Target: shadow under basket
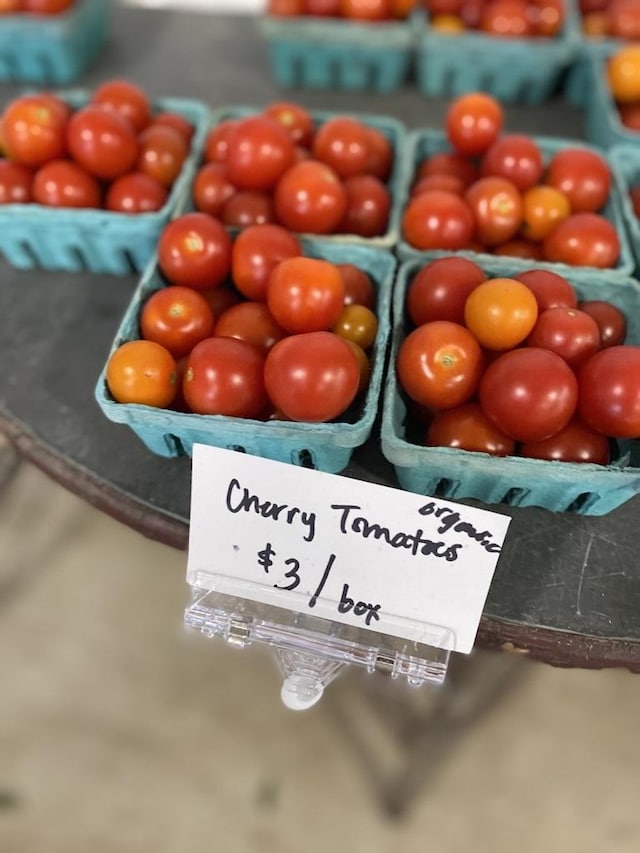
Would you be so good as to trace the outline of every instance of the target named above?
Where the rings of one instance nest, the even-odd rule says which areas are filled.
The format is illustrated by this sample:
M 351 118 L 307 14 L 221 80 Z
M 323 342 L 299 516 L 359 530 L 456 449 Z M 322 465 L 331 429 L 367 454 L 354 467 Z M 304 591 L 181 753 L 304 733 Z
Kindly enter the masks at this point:
M 404 310 L 407 287 L 425 262 L 411 261 L 401 266 L 393 300 L 392 347 L 383 405 L 381 442 L 383 455 L 394 467 L 397 478 L 402 488 L 418 494 L 453 499 L 476 499 L 488 504 L 503 504 L 519 507 L 535 506 L 554 511 L 596 516 L 610 512 L 640 492 L 640 441 L 617 442 L 616 459 L 609 465 L 547 461 L 514 456 L 502 457 L 450 448 L 424 446 L 419 443 L 426 427 L 418 428 L 410 421 L 405 397 L 399 386 L 395 368 L 398 350 L 409 329 Z M 640 284 L 629 278 L 623 287 L 618 283 L 572 281 L 579 300 L 598 299 L 610 301 L 623 310 L 628 320 L 627 344 L 640 345 Z M 513 267 L 506 260 L 481 265 L 489 277 L 513 276 Z
M 365 443 L 371 432 L 378 410 L 384 364 L 390 328 L 389 318 L 391 294 L 396 270 L 396 261 L 390 253 L 362 246 L 351 247 L 303 241 L 303 252 L 306 257 L 322 258 L 333 263 L 352 263 L 369 275 L 375 287 L 379 328 L 371 354 L 371 379 L 366 395 L 355 402 L 339 421 L 327 423 L 300 423 L 284 421 L 263 421 L 222 416 L 208 416 L 155 408 L 149 406 L 117 403 L 110 395 L 106 382 L 106 366 L 99 379 L 95 391 L 96 400 L 107 417 L 114 422 L 127 424 L 153 453 L 165 457 L 190 456 L 196 443 L 229 449 L 330 473 L 338 473 L 347 466 L 355 449 Z M 152 293 L 167 285 L 154 263 L 148 268 L 137 289 L 122 321 L 111 352 L 125 342 L 140 338 L 138 320 L 141 308 Z

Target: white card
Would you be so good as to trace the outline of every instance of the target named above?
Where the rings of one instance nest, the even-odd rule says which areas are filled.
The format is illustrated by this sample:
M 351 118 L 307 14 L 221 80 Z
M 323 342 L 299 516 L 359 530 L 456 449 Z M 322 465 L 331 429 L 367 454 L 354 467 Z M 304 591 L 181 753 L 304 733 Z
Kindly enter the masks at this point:
M 497 513 L 337 475 L 328 474 L 227 450 L 196 444 L 193 456 L 188 582 L 192 585 L 414 641 L 434 644 L 435 628 L 446 628 L 447 648 L 467 654 L 472 650 L 481 614 L 511 518 Z

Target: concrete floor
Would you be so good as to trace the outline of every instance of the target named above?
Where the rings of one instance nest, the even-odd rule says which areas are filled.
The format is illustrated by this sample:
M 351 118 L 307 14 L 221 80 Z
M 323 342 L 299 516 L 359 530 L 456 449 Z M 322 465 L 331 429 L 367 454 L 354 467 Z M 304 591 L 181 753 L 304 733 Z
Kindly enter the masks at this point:
M 343 853 L 424 853 L 535 853 L 636 853 L 640 848 L 640 738 L 638 734 L 640 679 L 624 672 L 563 671 L 533 664 L 527 678 L 459 744 L 402 822 L 385 819 L 327 697 L 315 710 L 297 715 L 280 706 L 278 672 L 270 657 L 258 650 L 235 652 L 218 643 L 183 634 L 181 625 L 186 596 L 184 555 L 147 541 L 80 502 L 26 464 L 0 498 L 0 851 L 6 853 L 183 853 L 193 850 L 245 853 Z

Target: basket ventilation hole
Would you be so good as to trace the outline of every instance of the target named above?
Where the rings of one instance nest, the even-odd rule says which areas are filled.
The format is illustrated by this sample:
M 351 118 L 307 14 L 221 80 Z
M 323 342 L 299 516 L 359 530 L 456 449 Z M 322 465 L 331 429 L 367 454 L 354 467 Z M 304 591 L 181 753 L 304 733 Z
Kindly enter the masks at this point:
M 246 449 L 244 446 L 240 445 L 229 445 L 228 444 L 227 449 L 241 453 L 246 453 Z
M 29 259 L 33 266 L 39 266 L 39 259 L 35 251 L 29 242 L 25 241 L 20 242 L 20 247 L 24 253 Z
M 77 261 L 80 270 L 90 270 L 90 265 L 84 251 L 78 247 L 74 246 L 69 248 L 70 255 L 74 257 Z
M 299 466 L 312 469 L 316 468 L 311 452 L 307 449 L 299 450 L 295 455 L 294 464 L 298 464 Z
M 123 264 L 129 272 L 134 273 L 138 271 L 137 265 L 131 252 L 127 249 L 123 249 L 121 253 L 122 255 L 122 260 Z
M 183 456 L 188 455 L 185 450 L 184 446 L 181 440 L 177 435 L 169 434 L 165 436 L 168 445 L 174 450 L 176 456 Z
M 586 511 L 591 506 L 601 498 L 599 494 L 592 492 L 584 492 L 577 496 L 567 507 L 567 511 L 572 512 L 581 513 Z
M 528 489 L 514 487 L 507 491 L 499 502 L 502 503 L 513 506 L 518 506 L 529 493 Z
M 448 497 L 454 494 L 454 493 L 459 486 L 459 482 L 446 478 L 441 478 L 437 483 L 434 492 L 434 496 L 439 497 Z

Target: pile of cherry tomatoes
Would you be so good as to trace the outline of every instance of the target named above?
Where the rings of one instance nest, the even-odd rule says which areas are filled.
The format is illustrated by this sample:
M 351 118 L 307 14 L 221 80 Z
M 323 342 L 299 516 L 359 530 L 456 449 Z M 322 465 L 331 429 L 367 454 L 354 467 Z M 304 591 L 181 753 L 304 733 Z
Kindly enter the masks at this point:
M 141 88 L 125 80 L 112 80 L 98 86 L 85 106 L 74 110 L 64 101 L 50 93 L 27 95 L 14 99 L 5 109 L 0 126 L 0 143 L 5 156 L 0 161 L 0 204 L 33 203 L 54 207 L 77 208 L 99 208 L 131 214 L 155 211 L 163 207 L 190 151 L 193 127 L 185 118 L 174 113 L 154 114 L 149 98 Z
M 379 130 L 350 117 L 333 117 L 317 129 L 309 112 L 295 103 L 277 102 L 270 105 L 261 113 L 242 118 L 224 120 L 212 129 L 205 143 L 204 161 L 194 182 L 193 201 L 197 210 L 218 217 L 229 227 L 244 228 L 254 224 L 277 223 L 297 233 L 328 234 L 345 233 L 368 238 L 383 235 L 387 229 L 392 197 L 386 183 L 392 171 L 394 154 L 390 140 Z
M 570 282 L 553 272 L 534 269 L 510 278 L 488 278 L 484 271 L 468 259 L 452 257 L 437 260 L 424 267 L 407 286 L 406 307 L 410 332 L 399 345 L 396 362 L 398 380 L 409 401 L 410 420 L 422 424 L 419 441 L 428 446 L 446 446 L 500 456 L 515 455 L 559 461 L 610 463 L 610 438 L 640 438 L 640 347 L 625 345 L 626 317 L 614 304 L 601 300 L 580 302 Z
M 611 94 L 616 104 L 621 122 L 629 131 L 640 131 L 640 45 L 627 45 L 620 49 L 608 59 L 606 68 L 607 78 Z
M 600 213 L 609 199 L 611 180 L 610 167 L 601 155 L 582 147 L 566 148 L 552 155 L 547 163 L 534 138 L 521 134 L 502 134 L 503 111 L 496 99 L 481 93 L 474 93 L 457 98 L 448 108 L 445 128 L 454 151 L 434 154 L 419 164 L 409 200 L 403 216 L 403 235 L 406 243 L 419 250 L 470 251 L 599 268 L 616 267 L 620 252 L 620 241 L 614 225 Z
M 565 11 L 564 0 L 424 0 L 424 5 L 429 13 L 429 25 L 431 29 L 453 34 L 470 30 L 476 30 L 495 37 L 511 38 L 554 37 L 561 32 L 565 19 Z
M 37 15 L 57 15 L 65 12 L 75 5 L 76 0 L 0 0 L 0 15 L 10 15 L 23 13 Z
M 579 0 L 579 8 L 582 20 L 582 30 L 585 36 L 592 38 L 599 38 L 608 37 L 629 40 L 640 40 L 640 2 L 636 0 Z
M 275 224 L 250 226 L 233 241 L 222 223 L 207 214 L 196 212 L 180 216 L 165 227 L 158 245 L 159 266 L 167 285 L 154 292 L 144 304 L 139 315 L 140 339 L 123 344 L 109 358 L 106 375 L 110 393 L 117 402 L 142 404 L 204 415 L 326 423 L 342 416 L 368 387 L 370 368 L 369 356 L 378 332 L 375 289 L 369 276 L 354 266 L 305 256 L 296 235 Z
M 344 18 L 361 22 L 379 22 L 405 19 L 418 5 L 418 0 L 269 0 L 267 9 L 269 14 L 278 17 L 294 17 L 305 16 L 339 18 Z

